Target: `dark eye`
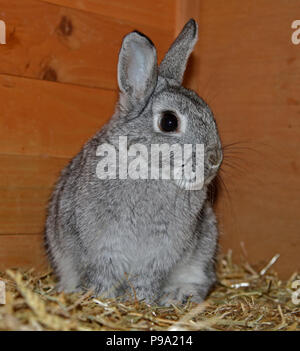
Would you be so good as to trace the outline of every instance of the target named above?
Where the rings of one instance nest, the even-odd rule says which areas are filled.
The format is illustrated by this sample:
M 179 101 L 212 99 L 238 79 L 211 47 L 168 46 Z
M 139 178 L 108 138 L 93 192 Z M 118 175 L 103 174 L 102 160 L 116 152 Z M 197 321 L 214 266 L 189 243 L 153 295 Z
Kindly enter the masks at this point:
M 174 112 L 170 111 L 164 111 L 162 114 L 162 116 L 160 122 L 160 129 L 165 132 L 173 132 L 177 131 L 179 123 L 178 121 L 178 117 L 176 116 Z

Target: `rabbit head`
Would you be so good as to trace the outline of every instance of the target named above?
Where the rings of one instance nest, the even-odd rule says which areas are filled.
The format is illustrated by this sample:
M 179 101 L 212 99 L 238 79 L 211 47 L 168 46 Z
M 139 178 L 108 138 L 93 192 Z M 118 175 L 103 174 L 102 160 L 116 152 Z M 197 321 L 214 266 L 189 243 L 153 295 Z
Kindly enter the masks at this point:
M 130 140 L 148 145 L 153 144 L 178 144 L 183 145 L 190 144 L 194 145 L 199 144 L 204 145 L 204 181 L 206 185 L 214 178 L 222 160 L 222 153 L 221 144 L 213 114 L 206 102 L 193 91 L 185 88 L 181 85 L 188 59 L 196 43 L 198 30 L 196 23 L 192 18 L 185 26 L 168 51 L 158 67 L 155 45 L 146 36 L 136 31 L 130 33 L 124 38 L 119 55 L 118 70 L 118 81 L 120 92 L 118 108 L 110 125 L 114 135 L 126 135 Z

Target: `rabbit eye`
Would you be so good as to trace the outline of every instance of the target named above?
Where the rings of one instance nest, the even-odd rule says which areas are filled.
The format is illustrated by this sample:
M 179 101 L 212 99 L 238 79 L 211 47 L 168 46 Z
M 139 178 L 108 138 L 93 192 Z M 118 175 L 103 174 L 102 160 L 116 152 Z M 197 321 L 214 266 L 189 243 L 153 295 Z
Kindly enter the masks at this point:
M 178 128 L 179 124 L 178 118 L 173 111 L 164 111 L 162 114 L 160 122 L 160 129 L 165 132 L 176 132 Z

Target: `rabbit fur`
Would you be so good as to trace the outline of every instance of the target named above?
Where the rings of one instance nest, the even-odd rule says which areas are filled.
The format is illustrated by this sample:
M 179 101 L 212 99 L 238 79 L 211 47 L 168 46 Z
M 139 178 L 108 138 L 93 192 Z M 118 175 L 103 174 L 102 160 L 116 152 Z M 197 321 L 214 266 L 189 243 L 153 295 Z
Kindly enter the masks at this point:
M 157 304 L 184 303 L 188 297 L 193 301 L 202 302 L 216 280 L 215 267 L 218 233 L 216 218 L 207 194 L 209 185 L 217 173 L 222 159 L 221 144 L 213 114 L 207 104 L 193 91 L 181 86 L 187 62 L 197 40 L 197 24 L 192 18 L 184 27 L 158 67 L 157 63 L 156 50 L 150 39 L 135 30 L 124 38 L 119 55 L 118 69 L 119 99 L 115 112 L 110 121 L 88 141 L 62 172 L 53 192 L 48 211 L 45 234 L 45 243 L 49 259 L 58 279 L 58 289 L 68 292 L 94 290 L 95 294 L 107 297 L 131 297 L 134 292 L 138 299 Z M 148 147 L 154 143 L 205 144 L 205 159 L 204 186 L 199 190 L 188 190 L 173 180 L 133 179 L 99 179 L 95 173 L 100 158 L 96 151 L 100 144 L 108 143 L 118 148 L 118 136 L 127 136 L 128 146 L 138 142 Z M 163 133 L 156 125 L 161 111 L 170 110 L 182 117 L 180 123 L 185 128 L 178 133 Z M 210 154 L 216 155 L 212 164 Z

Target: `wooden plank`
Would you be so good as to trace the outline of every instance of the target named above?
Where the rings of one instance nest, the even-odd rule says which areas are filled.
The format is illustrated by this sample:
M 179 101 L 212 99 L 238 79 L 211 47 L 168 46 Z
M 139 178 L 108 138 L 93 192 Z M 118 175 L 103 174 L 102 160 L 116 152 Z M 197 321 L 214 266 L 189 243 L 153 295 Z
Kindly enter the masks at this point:
M 135 29 L 145 32 L 158 45 L 158 57 L 167 50 L 173 38 L 173 30 L 167 31 L 141 24 L 137 25 L 130 24 L 118 19 L 113 19 L 100 15 L 38 1 L 30 0 L 12 0 L 1 3 L 1 19 L 6 22 L 7 30 L 7 45 L 1 45 L 1 63 L 0 72 L 13 75 L 82 85 L 110 89 L 117 89 L 116 71 L 118 55 L 122 39 L 127 33 Z
M 44 230 L 44 225 L 47 205 L 54 183 L 58 177 L 62 169 L 67 163 L 69 159 L 48 157 L 26 156 L 0 156 L 0 236 L 3 234 L 14 234 L 18 233 L 27 234 L 40 233 Z
M 114 91 L 87 88 L 73 85 L 50 82 L 0 75 L 0 104 L 1 108 L 0 149 L 1 154 L 48 155 L 59 157 L 71 157 L 78 152 L 82 144 L 96 132 L 110 117 L 114 110 L 117 97 Z
M 0 235 L 0 270 L 4 270 L 10 268 L 16 268 L 20 267 L 25 268 L 33 268 L 33 267 L 37 270 L 45 270 L 48 268 L 48 264 L 43 245 L 42 235 Z
M 173 32 L 174 20 L 174 10 L 175 12 L 174 0 L 158 0 L 154 1 L 144 0 L 143 1 L 137 0 L 109 0 L 111 1 L 103 0 L 42 0 L 42 1 L 62 6 L 90 12 L 105 16 L 117 20 L 137 25 L 154 27 L 162 31 Z
M 174 22 L 175 35 L 178 35 L 187 21 L 191 18 L 198 20 L 200 8 L 200 4 L 199 0 L 191 0 L 187 1 L 183 0 L 175 0 L 176 5 L 175 6 L 175 24 Z
M 199 20 L 199 40 L 192 62 L 191 74 L 187 76 L 186 83 L 196 89 L 207 100 L 215 113 L 223 143 L 242 142 L 228 155 L 230 166 L 223 165 L 225 182 L 227 183 L 230 199 L 225 191 L 220 194 L 217 207 L 221 231 L 221 248 L 225 251 L 229 248 L 233 249 L 237 257 L 242 254 L 241 242 L 243 242 L 248 253 L 248 259 L 254 264 L 270 259 L 277 253 L 282 254 L 275 267 L 283 277 L 288 277 L 294 270 L 299 270 L 300 224 L 299 210 L 300 206 L 299 192 L 300 150 L 299 146 L 300 134 L 299 123 L 300 107 L 300 53 L 299 46 L 293 45 L 291 41 L 292 30 L 291 25 L 299 8 L 299 1 L 278 0 L 270 5 L 269 1 L 251 2 L 207 0 L 197 1 L 198 13 L 188 11 L 183 15 L 185 20 L 192 16 Z

